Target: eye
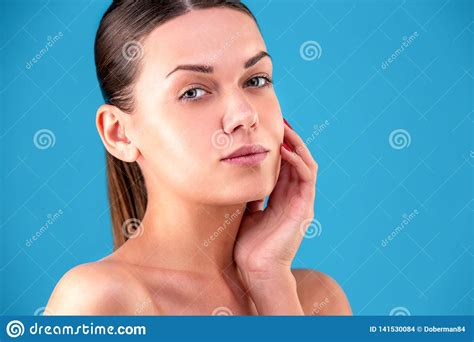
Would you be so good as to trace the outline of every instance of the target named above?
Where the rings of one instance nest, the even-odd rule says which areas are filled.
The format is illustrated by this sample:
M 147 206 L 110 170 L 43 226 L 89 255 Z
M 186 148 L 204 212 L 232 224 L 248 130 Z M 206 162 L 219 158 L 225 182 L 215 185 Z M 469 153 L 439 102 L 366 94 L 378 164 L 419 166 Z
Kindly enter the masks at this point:
M 265 75 L 259 75 L 253 77 L 247 81 L 247 85 L 248 85 L 251 87 L 261 88 L 269 86 L 272 84 L 272 80 L 268 77 Z
M 198 99 L 203 96 L 199 96 L 199 94 L 203 95 L 207 92 L 204 89 L 195 87 L 187 90 L 179 97 L 179 100 L 184 101 L 193 101 L 198 100 Z

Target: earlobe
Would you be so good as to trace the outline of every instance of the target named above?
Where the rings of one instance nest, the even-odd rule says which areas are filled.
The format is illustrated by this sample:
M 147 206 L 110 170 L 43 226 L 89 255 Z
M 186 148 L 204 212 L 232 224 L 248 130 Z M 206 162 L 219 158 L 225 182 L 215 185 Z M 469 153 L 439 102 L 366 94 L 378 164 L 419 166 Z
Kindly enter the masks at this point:
M 126 162 L 132 162 L 136 161 L 139 155 L 139 150 L 127 136 L 125 124 L 123 118 L 123 116 L 128 114 L 121 111 L 118 107 L 107 104 L 103 104 L 98 109 L 96 115 L 96 126 L 99 134 L 107 151 L 117 158 Z

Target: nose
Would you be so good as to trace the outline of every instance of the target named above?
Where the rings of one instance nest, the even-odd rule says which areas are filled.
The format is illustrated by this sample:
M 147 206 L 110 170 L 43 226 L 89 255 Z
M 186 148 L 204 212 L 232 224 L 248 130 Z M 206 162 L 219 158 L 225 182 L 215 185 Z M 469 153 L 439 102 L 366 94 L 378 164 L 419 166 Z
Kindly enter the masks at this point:
M 228 134 L 232 133 L 237 130 L 240 129 L 248 130 L 257 126 L 259 121 L 258 114 L 256 110 L 243 94 L 235 94 L 230 98 L 228 100 L 229 102 L 223 121 L 224 132 Z

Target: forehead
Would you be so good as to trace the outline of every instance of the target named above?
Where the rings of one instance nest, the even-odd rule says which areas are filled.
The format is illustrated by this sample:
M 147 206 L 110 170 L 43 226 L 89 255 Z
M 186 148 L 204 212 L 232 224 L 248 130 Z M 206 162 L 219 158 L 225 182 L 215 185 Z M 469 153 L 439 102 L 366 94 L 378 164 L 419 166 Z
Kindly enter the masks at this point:
M 214 66 L 216 71 L 225 70 L 232 66 L 241 65 L 243 61 L 259 51 L 266 50 L 265 44 L 256 24 L 250 16 L 245 13 L 233 9 L 223 8 L 210 8 L 212 9 L 194 10 L 171 20 L 153 30 L 144 42 L 145 55 L 143 68 L 148 72 L 164 77 L 174 67 L 179 64 L 204 64 Z

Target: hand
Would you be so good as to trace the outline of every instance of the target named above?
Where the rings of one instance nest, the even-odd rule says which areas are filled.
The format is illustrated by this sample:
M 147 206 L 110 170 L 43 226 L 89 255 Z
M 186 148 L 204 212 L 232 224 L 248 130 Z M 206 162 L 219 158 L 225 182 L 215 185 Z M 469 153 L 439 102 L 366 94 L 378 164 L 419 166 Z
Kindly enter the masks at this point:
M 274 189 L 270 195 L 267 207 L 263 210 L 263 200 L 249 202 L 241 222 L 234 250 L 234 259 L 244 278 L 269 279 L 275 278 L 282 274 L 286 275 L 290 274 L 291 264 L 296 252 L 300 245 L 307 227 L 312 221 L 314 214 L 314 205 L 316 186 L 316 176 L 318 167 L 309 150 L 298 134 L 286 125 L 284 125 L 284 140 L 294 152 L 290 152 L 282 145 L 280 149 L 282 161 L 279 176 Z

